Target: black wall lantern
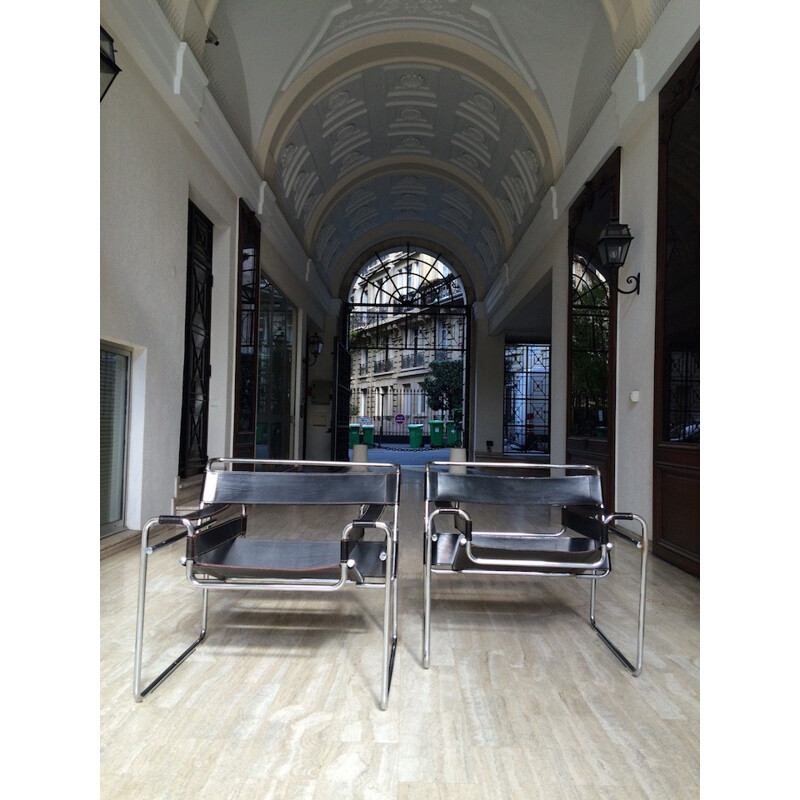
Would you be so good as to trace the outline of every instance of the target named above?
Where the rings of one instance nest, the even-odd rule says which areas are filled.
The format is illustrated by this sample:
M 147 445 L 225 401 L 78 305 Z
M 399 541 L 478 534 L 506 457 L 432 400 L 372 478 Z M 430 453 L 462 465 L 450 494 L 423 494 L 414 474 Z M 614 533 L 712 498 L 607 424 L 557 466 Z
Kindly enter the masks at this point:
M 612 219 L 602 230 L 597 245 L 600 261 L 605 273 L 613 269 L 617 280 L 617 292 L 624 294 L 639 294 L 640 286 L 640 273 L 626 278 L 626 283 L 633 285 L 633 289 L 623 290 L 618 287 L 618 273 L 625 262 L 630 244 L 633 239 L 628 225 L 621 223 L 616 219 Z
M 116 76 L 122 70 L 117 65 L 115 61 L 115 51 L 113 45 L 113 40 L 105 30 L 100 26 L 100 100 L 102 100 Z
M 322 352 L 325 344 L 316 331 L 310 335 L 308 342 L 308 347 L 309 357 L 312 358 L 311 365 L 315 364 L 317 359 Z

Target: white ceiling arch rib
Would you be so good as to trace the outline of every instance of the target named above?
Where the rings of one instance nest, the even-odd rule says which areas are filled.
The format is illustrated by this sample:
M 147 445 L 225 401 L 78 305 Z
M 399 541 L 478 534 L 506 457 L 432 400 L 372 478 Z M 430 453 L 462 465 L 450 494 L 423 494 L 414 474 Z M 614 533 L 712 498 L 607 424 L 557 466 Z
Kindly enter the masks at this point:
M 311 0 L 322 12 L 322 24 L 317 24 L 309 43 L 298 55 L 294 64 L 286 73 L 282 90 L 314 59 L 342 41 L 362 35 L 371 28 L 377 29 L 388 24 L 409 28 L 415 23 L 427 30 L 434 25 L 447 32 L 458 26 L 464 36 L 510 60 L 521 74 L 530 75 L 524 58 L 514 44 L 514 2 L 503 3 L 509 9 L 503 8 L 497 0 L 486 7 L 470 0 L 447 0 L 446 4 L 435 0 L 409 0 L 404 4 L 395 0 L 391 9 L 385 4 L 379 12 L 370 14 L 369 6 L 374 4 L 372 0 L 324 3 L 319 0 Z M 608 26 L 624 59 L 629 54 L 622 51 L 641 43 L 641 35 L 647 33 L 668 0 L 599 0 Z M 182 40 L 204 43 L 218 8 L 235 5 L 227 0 L 157 0 L 160 6 Z M 302 17 L 308 18 L 308 13 L 300 0 L 294 0 Z M 546 11 L 546 3 L 539 3 L 539 11 Z M 198 45 L 196 54 L 199 59 L 203 47 Z M 270 4 L 267 0 L 261 4 L 269 10 Z

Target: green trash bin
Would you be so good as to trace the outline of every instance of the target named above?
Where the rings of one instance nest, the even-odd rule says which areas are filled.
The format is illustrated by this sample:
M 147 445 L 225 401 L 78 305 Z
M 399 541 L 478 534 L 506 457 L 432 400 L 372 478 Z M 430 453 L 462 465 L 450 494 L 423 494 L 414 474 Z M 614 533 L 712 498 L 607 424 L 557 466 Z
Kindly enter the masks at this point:
M 356 444 L 359 444 L 359 432 L 360 426 L 357 424 L 349 424 L 349 444 L 351 447 Z
M 446 439 L 448 447 L 455 447 L 459 446 L 458 439 L 458 432 L 456 428 L 456 421 L 448 421 L 445 423 L 446 427 Z
M 432 448 L 444 446 L 444 423 L 439 420 L 429 420 L 430 432 L 430 444 Z
M 371 447 L 374 445 L 374 425 L 362 425 L 363 437 L 363 443 Z
M 422 449 L 423 429 L 423 424 L 408 424 L 410 449 Z

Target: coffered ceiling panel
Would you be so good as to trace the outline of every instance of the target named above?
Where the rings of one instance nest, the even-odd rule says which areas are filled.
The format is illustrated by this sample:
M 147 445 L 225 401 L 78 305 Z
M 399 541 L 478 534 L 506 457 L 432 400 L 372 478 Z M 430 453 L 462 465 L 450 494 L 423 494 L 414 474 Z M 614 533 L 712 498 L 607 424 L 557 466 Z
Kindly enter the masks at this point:
M 333 295 L 341 291 L 331 283 L 347 273 L 355 241 L 371 246 L 399 235 L 460 242 L 475 286 L 487 286 L 529 227 L 547 193 L 610 94 L 610 86 L 631 50 L 643 41 L 669 0 L 291 0 L 158 0 L 181 39 L 189 43 L 209 77 L 209 89 L 273 192 L 280 210 Z

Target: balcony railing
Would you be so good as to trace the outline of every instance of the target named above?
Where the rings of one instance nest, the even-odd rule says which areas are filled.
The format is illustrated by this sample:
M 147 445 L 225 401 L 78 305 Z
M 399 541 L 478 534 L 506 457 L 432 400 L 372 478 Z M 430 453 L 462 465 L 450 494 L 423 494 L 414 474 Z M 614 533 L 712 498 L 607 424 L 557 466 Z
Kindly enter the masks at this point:
M 401 356 L 401 368 L 406 369 L 424 366 L 426 362 L 424 353 L 418 352 L 416 353 L 409 354 Z
M 382 359 L 380 360 L 375 360 L 373 365 L 375 373 L 391 372 L 393 368 L 393 359 Z

